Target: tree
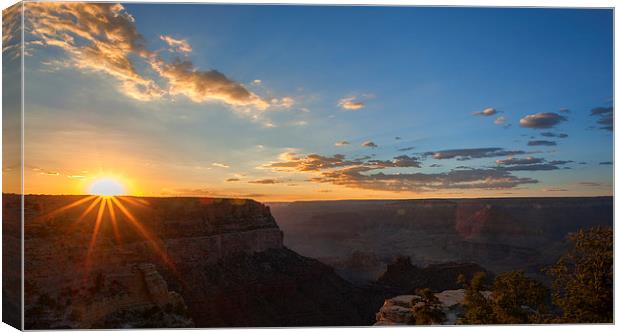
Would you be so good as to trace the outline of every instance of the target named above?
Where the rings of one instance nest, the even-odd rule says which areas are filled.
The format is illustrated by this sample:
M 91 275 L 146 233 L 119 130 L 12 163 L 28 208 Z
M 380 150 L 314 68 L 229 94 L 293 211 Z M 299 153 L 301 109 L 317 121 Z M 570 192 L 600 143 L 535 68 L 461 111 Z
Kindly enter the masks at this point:
M 598 226 L 587 230 L 581 230 L 569 236 L 569 240 L 572 244 L 571 249 L 559 259 L 557 263 L 551 267 L 547 271 L 552 280 L 552 294 L 553 302 L 562 309 L 561 322 L 572 323 L 592 323 L 613 322 L 613 231 L 611 227 Z
M 464 300 L 465 310 L 465 314 L 459 323 L 466 324 L 496 324 L 497 322 L 490 300 L 486 298 L 482 292 L 484 291 L 484 284 L 486 276 L 485 272 L 476 272 L 468 284 L 463 275 L 460 275 L 458 282 L 464 285 L 465 289 L 465 296 Z
M 548 297 L 548 290 L 543 284 L 533 279 L 526 277 L 522 271 L 513 271 L 500 274 L 495 278 L 492 293 L 492 308 L 497 323 L 504 324 L 524 324 L 541 323 L 543 315 L 547 312 L 545 304 Z
M 441 303 L 429 288 L 425 288 L 423 289 L 416 289 L 416 294 L 421 298 L 413 303 L 413 308 L 415 323 L 417 325 L 424 325 L 441 324 L 446 318 L 444 313 L 441 307 Z

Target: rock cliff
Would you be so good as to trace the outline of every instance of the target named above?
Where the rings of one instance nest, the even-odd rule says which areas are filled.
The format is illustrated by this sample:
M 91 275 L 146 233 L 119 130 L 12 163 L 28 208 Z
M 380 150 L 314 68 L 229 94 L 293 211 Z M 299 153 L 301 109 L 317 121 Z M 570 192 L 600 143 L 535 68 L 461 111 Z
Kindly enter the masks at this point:
M 370 325 L 385 296 L 383 292 L 357 288 L 335 274 L 332 268 L 318 261 L 301 256 L 283 246 L 283 235 L 266 205 L 250 200 L 198 198 L 118 198 L 117 203 L 104 205 L 88 197 L 30 195 L 25 198 L 26 213 L 25 232 L 26 328 L 56 328 L 69 327 L 92 328 L 148 327 L 299 326 L 336 325 Z

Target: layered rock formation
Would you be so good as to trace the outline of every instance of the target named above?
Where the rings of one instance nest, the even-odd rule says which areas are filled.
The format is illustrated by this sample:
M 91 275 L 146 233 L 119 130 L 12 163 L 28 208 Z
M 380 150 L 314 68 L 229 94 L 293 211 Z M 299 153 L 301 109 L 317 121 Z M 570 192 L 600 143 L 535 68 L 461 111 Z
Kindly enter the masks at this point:
M 495 273 L 518 269 L 541 276 L 540 269 L 554 262 L 566 248 L 566 235 L 579 229 L 599 225 L 613 225 L 613 197 L 576 197 L 568 198 L 445 199 L 300 202 L 270 204 L 272 212 L 286 235 L 285 244 L 300 254 L 338 265 L 337 272 L 355 282 L 360 282 L 359 276 L 366 276 L 366 282 L 375 280 L 396 257 L 402 255 L 411 257 L 413 263 L 420 266 L 448 262 L 474 262 Z M 360 252 L 369 258 L 362 264 L 348 264 Z
M 26 196 L 25 250 L 26 298 L 26 328 L 78 327 L 82 328 L 161 327 L 370 325 L 385 296 L 383 292 L 356 288 L 334 273 L 333 269 L 318 261 L 301 256 L 283 247 L 282 234 L 268 207 L 251 200 L 193 198 L 118 198 L 105 204 L 85 197 L 67 196 Z

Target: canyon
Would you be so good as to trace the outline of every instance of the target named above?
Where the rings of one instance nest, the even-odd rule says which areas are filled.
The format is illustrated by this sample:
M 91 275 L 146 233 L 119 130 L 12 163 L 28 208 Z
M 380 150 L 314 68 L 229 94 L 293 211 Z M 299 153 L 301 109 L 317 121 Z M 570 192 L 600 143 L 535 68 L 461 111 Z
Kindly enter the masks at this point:
M 377 280 L 398 256 L 409 257 L 413 265 L 424 267 L 429 265 L 453 262 L 476 264 L 495 274 L 518 269 L 526 272 L 530 276 L 545 282 L 545 274 L 541 269 L 555 262 L 566 249 L 566 235 L 579 229 L 600 225 L 613 226 L 613 197 L 569 197 L 565 198 L 503 198 L 392 200 L 321 201 L 270 203 L 271 211 L 285 234 L 284 244 L 302 255 L 315 258 L 334 267 L 337 273 L 356 284 L 363 284 Z
M 456 296 L 456 277 L 482 271 L 490 275 L 519 268 L 544 281 L 541 268 L 555 260 L 566 247 L 566 235 L 578 229 L 596 225 L 611 225 L 613 221 L 613 198 L 557 198 L 306 202 L 264 204 L 249 199 L 122 197 L 100 199 L 86 196 L 26 195 L 24 199 L 25 295 L 25 328 L 231 327 L 306 326 L 357 326 L 375 324 L 378 314 L 383 314 L 382 324 L 403 323 L 388 317 L 395 307 L 389 299 L 405 294 L 413 294 L 416 288 L 427 287 L 438 294 L 448 291 L 446 299 Z M 12 213 L 19 204 L 19 196 L 3 194 L 3 228 L 19 235 L 19 213 Z M 15 281 L 15 277 L 4 274 L 5 280 Z

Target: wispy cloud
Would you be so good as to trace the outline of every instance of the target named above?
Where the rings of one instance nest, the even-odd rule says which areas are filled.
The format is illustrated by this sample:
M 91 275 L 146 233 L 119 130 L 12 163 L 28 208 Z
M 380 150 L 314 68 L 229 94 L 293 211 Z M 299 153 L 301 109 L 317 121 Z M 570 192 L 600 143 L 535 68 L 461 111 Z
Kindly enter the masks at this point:
M 557 144 L 557 143 L 553 141 L 543 140 L 530 140 L 527 145 L 530 146 L 556 146 Z
M 248 181 L 248 183 L 255 184 L 275 184 L 280 183 L 283 181 L 276 179 L 257 179 L 259 180 L 254 180 Z
M 545 132 L 541 133 L 541 136 L 546 137 L 564 138 L 567 138 L 568 136 L 567 134 L 563 133 L 562 133 Z
M 343 141 L 339 141 L 334 144 L 335 146 L 340 147 L 345 146 L 351 144 L 348 141 L 344 140 Z
M 176 60 L 169 62 L 164 60 L 155 52 L 148 49 L 144 37 L 137 31 L 134 18 L 121 4 L 101 3 L 74 3 L 47 2 L 26 4 L 29 14 L 30 33 L 45 45 L 57 47 L 65 51 L 75 69 L 104 73 L 118 80 L 118 90 L 131 98 L 144 101 L 155 100 L 167 95 L 183 95 L 195 102 L 218 101 L 233 106 L 250 106 L 262 111 L 269 107 L 269 103 L 239 83 L 232 80 L 217 70 L 201 71 L 189 61 Z M 187 53 L 192 51 L 188 41 L 161 35 L 160 39 L 176 50 Z M 159 81 L 138 70 L 135 61 L 141 61 L 167 83 L 166 87 L 159 86 Z
M 177 51 L 183 53 L 188 53 L 192 52 L 192 48 L 188 41 L 184 39 L 176 39 L 170 36 L 162 35 L 160 35 L 160 39 L 166 43 L 171 49 L 171 51 Z
M 366 141 L 361 144 L 362 147 L 373 148 L 377 148 L 378 146 L 377 144 L 372 141 Z
M 614 123 L 613 114 L 613 107 L 598 107 L 591 110 L 590 115 L 598 117 L 597 123 L 602 126 L 598 128 L 609 131 L 613 131 L 613 121 Z
M 449 159 L 456 158 L 459 160 L 465 160 L 481 158 L 498 157 L 518 155 L 524 154 L 527 152 L 518 150 L 517 151 L 505 150 L 502 148 L 491 147 L 493 148 L 480 148 L 458 149 L 444 150 L 424 153 L 425 156 L 430 156 L 434 159 Z
M 226 164 L 215 162 L 211 164 L 212 166 L 216 167 L 225 168 L 229 168 L 230 166 Z

